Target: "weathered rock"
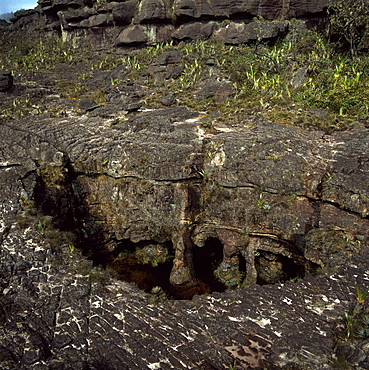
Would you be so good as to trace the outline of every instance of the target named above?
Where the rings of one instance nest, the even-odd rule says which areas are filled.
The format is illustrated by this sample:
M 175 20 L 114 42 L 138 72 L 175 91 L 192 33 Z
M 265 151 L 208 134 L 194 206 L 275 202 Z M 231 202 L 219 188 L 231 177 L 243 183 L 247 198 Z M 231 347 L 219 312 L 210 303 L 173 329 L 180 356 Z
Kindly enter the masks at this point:
M 369 282 L 366 272 L 368 260 L 366 202 L 365 160 L 368 156 L 368 128 L 360 126 L 349 131 L 326 134 L 252 119 L 223 131 L 215 126 L 211 139 L 204 136 L 201 116 L 182 107 L 176 107 L 157 111 L 140 113 L 111 126 L 110 121 L 95 117 L 20 119 L 16 124 L 0 124 L 1 143 L 0 178 L 1 183 L 0 222 L 1 352 L 5 368 L 29 369 L 59 364 L 97 369 L 103 367 L 139 369 L 156 366 L 163 368 L 197 368 L 208 365 L 219 369 L 234 363 L 239 367 L 255 366 L 267 361 L 279 366 L 292 363 L 317 369 L 332 362 L 337 335 L 331 329 L 344 321 L 343 312 L 349 312 L 355 300 L 355 283 L 365 290 Z M 90 251 L 97 262 L 114 253 L 114 245 L 125 242 L 170 243 L 174 251 L 172 272 L 168 280 L 177 285 L 197 283 L 196 251 L 205 247 L 209 239 L 219 239 L 223 259 L 215 274 L 229 287 L 245 286 L 243 289 L 196 298 L 192 301 L 170 301 L 159 306 L 147 305 L 148 296 L 131 285 L 104 277 L 79 254 L 61 232 L 52 230 L 44 218 L 27 210 L 32 200 L 64 228 L 75 228 L 86 245 L 98 242 Z M 336 270 L 331 277 L 307 277 L 294 283 L 247 287 L 259 278 L 269 282 L 308 274 L 314 264 Z M 352 359 L 360 366 L 367 366 L 359 350 Z M 104 288 L 95 279 L 102 279 L 109 284 Z M 201 260 L 202 267 L 213 261 Z
M 301 87 L 306 81 L 309 76 L 308 72 L 308 68 L 307 66 L 303 66 L 298 69 L 293 77 L 290 82 L 292 87 L 295 88 Z
M 218 102 L 224 102 L 228 100 L 231 96 L 235 94 L 235 89 L 230 81 L 207 80 L 202 83 L 202 86 L 195 94 L 196 99 L 201 99 L 214 98 Z
M 268 40 L 277 38 L 278 36 L 282 36 L 286 31 L 286 24 L 283 22 L 266 22 L 256 21 L 248 24 L 241 22 L 231 22 L 226 26 L 220 29 L 215 32 L 215 36 L 223 41 L 228 44 L 240 44 L 255 41 Z
M 170 94 L 163 96 L 161 100 L 161 103 L 165 106 L 170 106 L 174 104 L 176 100 L 175 96 L 173 94 Z
M 0 70 L 0 91 L 5 91 L 9 89 L 13 86 L 13 77 L 11 71 Z
M 113 7 L 112 12 L 113 17 L 114 21 L 117 25 L 121 25 L 130 24 L 134 16 L 136 9 L 137 5 L 137 1 L 135 0 L 130 0 L 132 1 L 127 1 L 120 3 L 118 3 Z
M 133 25 L 126 28 L 120 33 L 115 41 L 116 46 L 127 45 L 134 45 L 143 44 L 147 42 L 148 41 L 148 37 L 145 31 L 144 27 L 143 27 L 139 25 Z
M 303 1 L 288 3 L 281 0 L 265 1 L 254 1 L 238 0 L 231 3 L 223 0 L 202 0 L 197 2 L 190 0 L 180 0 L 172 4 L 166 0 L 146 0 L 139 2 L 134 0 L 93 4 L 91 0 L 41 0 L 36 10 L 17 12 L 13 20 L 13 24 L 10 28 L 14 31 L 22 29 L 30 23 L 34 24 L 34 28 L 43 29 L 47 32 L 54 30 L 62 31 L 64 40 L 73 41 L 75 44 L 89 42 L 93 48 L 104 46 L 109 48 L 113 45 L 128 45 L 150 43 L 157 43 L 174 40 L 204 40 L 213 35 L 227 43 L 236 44 L 253 42 L 257 40 L 272 40 L 285 34 L 289 18 L 300 18 L 312 27 L 319 19 L 324 21 L 329 0 Z M 115 26 L 124 27 L 118 38 Z M 226 20 L 230 22 L 227 26 L 223 26 L 220 20 Z M 97 42 L 92 38 L 101 35 L 101 41 Z M 253 21 L 257 16 L 259 21 Z M 146 26 L 141 29 L 140 24 Z
M 181 26 L 176 30 L 172 33 L 172 38 L 176 40 L 198 40 L 203 39 L 201 40 L 207 39 L 211 36 L 215 23 L 211 22 L 205 24 L 198 22 L 187 24 Z
M 183 65 L 178 65 L 171 68 L 169 68 L 165 75 L 165 78 L 168 79 L 176 79 L 184 72 L 185 68 Z
M 91 111 L 99 107 L 99 106 L 93 99 L 89 98 L 84 98 L 80 100 L 79 104 L 79 108 L 87 112 L 87 111 Z
M 179 50 L 175 50 L 171 51 L 167 51 L 159 55 L 155 63 L 157 65 L 163 65 L 174 64 L 178 63 L 182 60 L 183 54 L 183 52 Z
M 66 11 L 60 11 L 57 13 L 59 18 L 63 20 L 64 24 L 71 23 L 75 23 L 88 18 L 93 15 L 97 15 L 97 11 L 93 8 L 88 7 L 84 7 L 82 8 Z
M 165 23 L 171 21 L 172 16 L 171 15 L 171 3 L 167 0 L 142 0 L 139 7 L 138 12 L 137 18 L 140 23 L 153 23 L 160 22 Z

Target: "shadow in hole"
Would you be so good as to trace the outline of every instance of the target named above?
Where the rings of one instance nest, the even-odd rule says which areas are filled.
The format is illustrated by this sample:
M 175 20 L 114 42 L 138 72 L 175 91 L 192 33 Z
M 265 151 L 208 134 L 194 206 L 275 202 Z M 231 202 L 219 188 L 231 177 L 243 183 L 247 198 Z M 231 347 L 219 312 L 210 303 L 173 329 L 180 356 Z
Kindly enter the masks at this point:
M 209 238 L 205 243 L 204 247 L 194 247 L 193 252 L 193 259 L 195 272 L 198 280 L 198 285 L 202 288 L 202 292 L 196 294 L 201 294 L 215 292 L 223 292 L 226 290 L 226 286 L 214 277 L 214 271 L 219 265 L 222 261 L 223 257 L 223 246 L 219 239 L 215 238 Z
M 298 278 L 303 278 L 305 275 L 305 266 L 292 259 L 282 255 L 276 254 L 260 251 L 260 255 L 255 258 L 255 265 L 257 272 L 257 284 L 263 285 L 268 284 L 280 283 L 288 280 L 292 280 Z

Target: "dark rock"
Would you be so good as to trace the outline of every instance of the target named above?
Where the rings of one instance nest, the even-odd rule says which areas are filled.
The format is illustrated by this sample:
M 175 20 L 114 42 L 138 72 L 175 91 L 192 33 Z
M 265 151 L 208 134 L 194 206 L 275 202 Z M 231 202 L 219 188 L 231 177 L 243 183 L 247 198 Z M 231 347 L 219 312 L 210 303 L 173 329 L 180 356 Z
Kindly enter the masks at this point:
M 0 70 L 0 91 L 5 91 L 13 87 L 13 77 L 11 71 Z
M 37 14 L 37 11 L 33 9 L 29 9 L 31 10 L 20 10 L 15 12 L 13 17 L 9 20 L 13 23 L 17 22 L 19 19 L 24 18 L 33 18 L 31 17 Z
M 289 11 L 288 15 L 292 18 L 300 18 L 309 16 L 324 15 L 330 1 L 328 0 L 304 1 L 295 0 L 291 0 L 289 7 Z
M 224 102 L 231 97 L 235 93 L 235 89 L 230 81 L 207 80 L 203 83 L 201 88 L 195 94 L 196 99 L 203 99 L 214 98 L 218 102 Z
M 59 11 L 58 14 L 59 18 L 60 18 L 66 23 L 74 23 L 88 18 L 93 15 L 97 14 L 97 11 L 93 8 L 88 7 L 84 7 L 82 8 L 66 11 Z
M 157 65 L 161 65 L 176 64 L 180 62 L 181 61 L 183 56 L 183 52 L 179 50 L 175 50 L 171 51 L 167 51 L 159 55 L 155 63 Z
M 274 39 L 286 32 L 286 24 L 283 22 L 275 22 L 255 21 L 248 24 L 243 23 L 239 22 L 232 22 L 223 28 L 220 28 L 215 34 L 216 37 L 222 39 L 225 43 L 230 44 L 238 44 L 247 43 L 252 41 L 263 40 L 267 40 Z
M 140 2 L 140 6 L 138 10 L 138 15 L 137 17 L 139 22 L 144 23 L 148 23 L 167 22 L 172 20 L 171 11 L 171 3 L 167 0 L 143 0 Z
M 165 106 L 169 106 L 173 105 L 176 101 L 176 99 L 174 95 L 173 94 L 169 94 L 164 96 L 163 96 L 161 100 L 161 103 Z
M 328 116 L 328 112 L 326 110 L 318 108 L 314 108 L 316 109 L 312 109 L 307 112 L 307 116 L 310 117 L 318 119 L 323 119 L 327 117 Z
M 206 1 L 197 2 L 193 0 L 180 0 L 175 2 L 174 13 L 179 21 L 197 18 L 205 17 L 214 16 L 213 3 Z
M 211 138 L 204 136 L 203 117 L 183 107 L 175 107 L 138 113 L 114 123 L 101 117 L 21 118 L 14 124 L 0 125 L 0 201 L 0 326 L 2 367 L 22 369 L 63 366 L 71 368 L 122 368 L 122 362 L 128 369 L 146 369 L 156 363 L 158 368 L 195 368 L 235 363 L 240 367 L 259 365 L 266 361 L 274 366 L 296 366 L 318 369 L 330 366 L 333 356 L 342 353 L 360 366 L 366 347 L 349 343 L 354 349 L 333 349 L 337 342 L 336 324 L 345 323 L 343 312 L 351 312 L 356 301 L 355 284 L 366 287 L 369 253 L 367 246 L 367 167 L 369 129 L 362 126 L 330 135 L 254 119 L 223 129 L 215 124 Z M 37 212 L 30 214 L 32 226 L 16 226 L 14 216 L 23 216 L 24 197 L 34 197 L 38 207 L 60 219 L 66 216 L 83 230 L 82 236 L 89 246 L 101 238 L 98 248 L 101 263 L 104 247 L 110 242 L 166 243 L 173 247 L 173 265 L 170 279 L 173 283 L 194 286 L 198 272 L 198 250 L 208 248 L 209 240 L 220 248 L 221 263 L 217 272 L 228 286 L 244 288 L 200 296 L 192 300 L 157 301 L 133 285 L 103 275 L 103 270 L 92 269 L 80 252 L 63 243 L 56 249 L 51 246 L 51 240 L 37 228 Z M 265 278 L 274 282 L 287 265 L 299 265 L 302 273 L 307 273 L 309 264 L 330 265 L 330 254 L 336 271 L 331 275 L 313 276 L 282 284 L 245 286 L 257 282 L 258 266 L 274 268 Z M 107 104 L 115 107 L 113 93 L 131 97 L 140 96 L 140 90 L 133 85 L 126 87 L 113 86 Z M 212 264 L 210 258 L 200 258 L 201 270 Z
M 117 25 L 121 25 L 130 24 L 133 18 L 136 11 L 137 4 L 138 4 L 136 0 L 129 0 L 131 1 L 127 1 L 120 3 L 118 3 L 113 7 L 112 12 L 113 17 L 114 21 Z
M 91 111 L 99 107 L 100 105 L 97 104 L 93 99 L 89 98 L 84 98 L 79 101 L 79 108 L 87 112 L 90 111 Z
M 146 43 L 148 41 L 148 37 L 143 26 L 137 25 L 133 25 L 126 28 L 120 33 L 115 41 L 116 46 L 133 45 L 137 45 Z
M 113 16 L 110 14 L 104 13 L 100 13 L 102 14 L 97 14 L 93 15 L 87 19 L 84 20 L 80 22 L 79 27 L 86 28 L 91 28 L 102 27 L 113 26 Z
M 128 105 L 124 108 L 129 112 L 133 112 L 136 111 L 140 109 L 142 105 L 140 102 L 134 102 L 127 104 Z
M 166 79 L 177 79 L 183 72 L 185 68 L 183 65 L 178 65 L 173 67 L 168 70 L 165 76 Z
M 353 365 L 357 365 L 366 359 L 367 355 L 366 354 L 362 349 L 353 347 L 354 346 L 348 345 L 350 344 L 346 345 L 342 344 L 344 345 L 339 345 L 336 350 L 336 354 L 337 358 L 342 359 L 344 359 L 349 363 Z
M 181 26 L 172 33 L 172 38 L 176 40 L 192 40 L 207 39 L 211 36 L 214 26 L 214 22 L 210 22 L 204 25 L 203 23 L 197 22 L 193 22 L 195 23 L 185 24 Z
M 39 0 L 38 3 L 40 6 L 43 12 L 47 15 L 56 15 L 58 11 L 65 10 L 70 10 L 74 8 L 82 8 L 86 6 L 91 7 L 92 7 L 92 0 Z

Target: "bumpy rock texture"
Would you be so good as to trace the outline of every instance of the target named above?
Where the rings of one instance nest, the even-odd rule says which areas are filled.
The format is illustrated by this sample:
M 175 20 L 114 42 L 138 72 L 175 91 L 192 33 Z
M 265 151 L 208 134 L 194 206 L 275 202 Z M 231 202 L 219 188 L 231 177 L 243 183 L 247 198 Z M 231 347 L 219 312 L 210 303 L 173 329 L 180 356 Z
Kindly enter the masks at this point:
M 147 94 L 135 83 L 108 87 L 106 105 L 98 105 L 90 98 L 79 101 L 80 115 L 68 109 L 75 103 L 54 94 L 50 80 L 38 88 L 30 80 L 9 90 L 10 73 L 3 72 L 8 82 L 1 103 L 5 108 L 19 94 L 41 98 L 64 113 L 51 115 L 51 111 L 0 123 L 0 369 L 221 369 L 277 368 L 328 369 L 348 365 L 355 369 L 369 369 L 368 341 L 355 338 L 342 344 L 343 339 L 349 336 L 345 313 L 354 317 L 369 314 L 368 301 L 357 303 L 358 287 L 363 292 L 369 288 L 368 261 L 369 191 L 368 187 L 369 153 L 369 128 L 362 124 L 353 125 L 350 130 L 339 132 L 310 131 L 246 116 L 241 123 L 231 125 L 217 121 L 215 115 L 201 114 L 176 105 L 176 99 L 171 93 L 162 98 L 164 109 L 140 111 L 142 98 Z M 112 2 L 100 7 L 83 0 L 40 0 L 37 10 L 16 13 L 10 31 L 60 31 L 66 39 L 90 41 L 94 46 L 131 45 L 168 40 L 194 40 L 215 36 L 228 43 L 241 43 L 262 38 L 273 38 L 286 31 L 286 18 L 297 17 L 306 22 L 317 21 L 324 13 L 326 2 L 237 1 L 230 4 L 220 1 L 177 1 L 172 4 L 153 0 Z M 151 294 L 111 277 L 102 269 L 92 265 L 123 266 L 122 277 L 137 258 L 154 268 L 165 264 L 164 282 L 143 285 Z M 165 79 L 176 78 L 183 70 L 181 52 L 171 50 L 160 55 L 150 68 Z M 222 103 L 233 96 L 235 88 L 227 81 L 213 79 L 199 85 L 193 99 L 213 98 Z M 101 72 L 96 86 L 126 75 L 124 68 Z M 167 300 L 163 288 L 169 295 L 184 289 L 193 300 Z M 215 289 L 209 289 L 206 274 L 219 283 Z M 310 113 L 317 120 L 325 112 L 316 110 Z M 251 21 L 256 15 L 275 22 Z M 135 270 L 131 273 L 142 279 L 142 271 Z M 135 256 L 124 254 L 134 246 Z M 43 81 L 42 72 L 32 77 Z
M 261 366 L 266 361 L 276 367 L 290 362 L 314 368 L 328 367 L 333 355 L 338 323 L 343 323 L 343 315 L 355 306 L 355 284 L 368 288 L 367 261 L 368 200 L 367 177 L 369 130 L 363 126 L 348 131 L 329 134 L 245 118 L 244 124 L 226 128 L 214 122 L 215 129 L 206 132 L 203 124 L 208 118 L 179 106 L 151 112 L 142 112 L 120 122 L 95 116 L 96 110 L 83 117 L 25 119 L 0 125 L 2 141 L 1 158 L 1 319 L 3 368 L 47 368 L 51 366 L 98 369 L 191 368 L 227 368 L 233 363 L 242 368 Z M 196 252 L 210 240 L 218 239 L 223 247 L 223 260 L 214 274 L 228 287 L 244 286 L 243 289 L 196 298 L 191 301 L 172 301 L 152 306 L 146 294 L 127 283 L 111 280 L 103 286 L 94 277 L 97 273 L 89 270 L 89 263 L 69 245 L 53 246 L 54 236 L 46 233 L 47 225 L 38 220 L 38 227 L 21 229 L 30 199 L 56 220 L 60 229 L 79 228 L 87 243 L 97 243 L 100 255 L 111 252 L 118 241 L 172 243 L 175 254 L 170 279 L 172 285 L 190 285 L 196 282 Z M 308 274 L 317 266 L 332 272 L 326 277 L 308 277 L 297 282 L 260 287 L 254 284 L 258 279 L 274 283 L 285 278 L 284 274 L 291 270 L 300 275 Z M 367 366 L 365 355 L 357 366 Z
M 168 41 L 196 40 L 207 39 L 212 36 L 226 43 L 235 44 L 254 42 L 260 40 L 272 40 L 285 33 L 291 18 L 296 18 L 309 25 L 318 25 L 324 21 L 325 12 L 329 0 L 306 1 L 292 1 L 240 0 L 232 2 L 225 0 L 196 1 L 188 0 L 169 1 L 155 0 L 135 0 L 111 2 L 94 2 L 90 0 L 79 1 L 39 0 L 39 6 L 34 10 L 16 12 L 13 21 L 12 31 L 29 27 L 34 30 L 34 25 L 45 31 L 61 33 L 64 40 L 73 40 L 75 44 L 88 42 L 94 48 L 117 46 L 129 46 L 158 43 Z

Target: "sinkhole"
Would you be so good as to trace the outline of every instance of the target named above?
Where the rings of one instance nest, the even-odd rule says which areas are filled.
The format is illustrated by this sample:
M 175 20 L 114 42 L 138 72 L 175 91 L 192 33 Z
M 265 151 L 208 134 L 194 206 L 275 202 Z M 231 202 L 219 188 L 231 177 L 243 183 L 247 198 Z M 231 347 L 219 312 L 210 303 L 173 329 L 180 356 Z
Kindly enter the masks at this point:
M 260 249 L 256 251 L 254 257 L 250 257 L 245 249 L 237 248 L 232 256 L 224 257 L 224 246 L 218 238 L 209 237 L 201 247 L 195 245 L 188 251 L 192 262 L 195 279 L 191 286 L 174 286 L 170 284 L 170 278 L 173 267 L 175 252 L 172 242 L 159 242 L 155 240 L 150 240 L 134 243 L 129 240 L 117 240 L 112 233 L 109 237 L 109 226 L 98 220 L 93 219 L 89 211 L 89 205 L 83 202 L 83 189 L 78 188 L 78 183 L 73 183 L 73 173 L 71 168 L 67 177 L 71 176 L 65 186 L 51 187 L 39 176 L 34 195 L 36 206 L 44 215 L 52 216 L 55 228 L 74 233 L 77 240 L 76 244 L 83 252 L 88 259 L 92 260 L 94 265 L 110 270 L 115 277 L 133 284 L 144 291 L 150 293 L 158 287 L 164 291 L 167 298 L 172 299 L 192 299 L 193 296 L 239 288 L 252 284 L 272 284 L 303 277 L 307 274 L 313 273 L 312 264 L 304 258 L 300 248 L 290 245 L 290 258 L 284 255 Z M 74 195 L 78 193 L 80 198 Z

